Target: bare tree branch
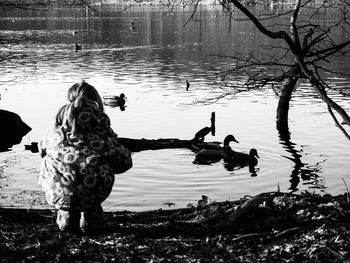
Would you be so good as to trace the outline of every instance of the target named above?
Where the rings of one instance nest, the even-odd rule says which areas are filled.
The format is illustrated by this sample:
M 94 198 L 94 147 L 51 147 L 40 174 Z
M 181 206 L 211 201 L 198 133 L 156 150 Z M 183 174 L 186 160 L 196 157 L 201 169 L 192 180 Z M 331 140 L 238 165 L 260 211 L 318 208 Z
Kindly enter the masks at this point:
M 200 0 L 196 0 L 195 6 L 193 12 L 192 12 L 190 17 L 184 25 L 185 27 L 191 20 L 195 21 L 194 18 L 194 16 L 197 10 Z
M 350 140 L 350 136 L 349 134 L 341 125 L 334 114 L 331 107 L 329 106 L 328 105 L 328 110 L 334 121 L 336 125 L 342 132 L 345 136 L 346 138 Z

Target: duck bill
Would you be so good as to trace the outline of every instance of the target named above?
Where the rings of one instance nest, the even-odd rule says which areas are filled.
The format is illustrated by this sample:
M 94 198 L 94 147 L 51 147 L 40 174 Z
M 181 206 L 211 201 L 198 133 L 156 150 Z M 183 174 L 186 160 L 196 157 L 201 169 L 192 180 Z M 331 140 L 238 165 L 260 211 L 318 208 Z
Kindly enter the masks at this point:
M 233 141 L 237 143 L 239 143 L 239 140 L 238 142 L 235 138 Z

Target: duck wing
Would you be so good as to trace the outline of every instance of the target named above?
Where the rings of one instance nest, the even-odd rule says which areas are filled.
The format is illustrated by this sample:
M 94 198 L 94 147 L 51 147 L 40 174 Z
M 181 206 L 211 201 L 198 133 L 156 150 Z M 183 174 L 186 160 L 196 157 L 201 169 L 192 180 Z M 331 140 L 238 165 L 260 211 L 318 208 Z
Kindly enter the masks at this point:
M 244 166 L 249 165 L 250 161 L 250 158 L 248 154 L 241 152 L 233 151 L 233 149 L 231 153 L 229 156 L 225 161 L 230 164 L 243 167 Z
M 220 146 L 220 142 L 213 142 L 209 143 L 198 143 L 196 144 L 197 148 L 202 149 L 200 150 L 205 149 L 209 149 L 220 150 L 224 149 Z
M 112 96 L 113 95 L 109 96 L 104 96 L 103 99 L 103 104 L 110 106 L 116 107 L 120 106 L 120 97 L 116 96 Z
M 194 163 L 201 164 L 208 164 L 217 162 L 225 158 L 225 154 L 222 149 L 201 149 L 196 155 Z
M 238 166 L 238 165 L 241 166 L 241 167 L 250 165 L 251 166 L 256 166 L 258 162 L 258 159 L 256 158 L 259 155 L 249 154 L 241 152 L 234 151 L 232 150 L 227 162 L 231 163 Z

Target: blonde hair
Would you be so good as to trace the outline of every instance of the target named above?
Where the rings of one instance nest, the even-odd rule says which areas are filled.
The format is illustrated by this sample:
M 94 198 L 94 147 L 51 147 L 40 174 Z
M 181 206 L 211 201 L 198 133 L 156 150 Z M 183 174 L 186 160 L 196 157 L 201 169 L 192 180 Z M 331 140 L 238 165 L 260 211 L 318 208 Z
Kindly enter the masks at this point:
M 67 105 L 63 105 L 65 106 L 62 106 L 59 110 L 56 115 L 55 123 L 55 127 L 57 128 L 62 126 L 63 124 L 64 117 L 66 108 Z
M 102 112 L 104 108 L 103 105 L 102 100 L 96 89 L 94 87 L 83 80 L 79 83 L 77 83 L 72 86 L 71 87 L 68 91 L 68 98 L 69 102 L 74 103 L 75 101 L 79 101 L 81 98 L 85 98 L 96 102 L 97 103 Z
M 55 124 L 56 128 L 61 127 L 66 130 L 70 130 L 74 134 L 76 130 L 75 120 L 77 116 L 77 107 L 83 99 L 87 99 L 96 103 L 96 105 L 101 112 L 105 111 L 104 110 L 102 100 L 96 89 L 92 86 L 84 81 L 75 84 L 69 88 L 67 96 L 69 103 L 61 107 L 56 115 L 56 119 Z

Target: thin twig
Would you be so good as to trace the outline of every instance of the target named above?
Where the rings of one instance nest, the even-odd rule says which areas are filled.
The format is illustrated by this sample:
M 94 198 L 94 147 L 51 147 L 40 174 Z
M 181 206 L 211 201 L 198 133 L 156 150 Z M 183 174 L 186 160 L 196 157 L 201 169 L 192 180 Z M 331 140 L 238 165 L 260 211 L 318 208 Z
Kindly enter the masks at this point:
M 347 203 L 349 206 L 350 202 L 350 196 L 349 189 L 346 182 L 344 178 L 342 178 L 343 181 L 347 191 Z
M 333 250 L 326 246 L 325 247 L 325 248 L 339 258 L 339 259 L 344 260 L 344 257 L 339 253 Z
M 350 136 L 347 132 L 342 126 L 337 119 L 333 112 L 332 108 L 328 105 L 328 110 L 336 125 L 342 132 L 344 134 L 346 138 L 350 140 Z
M 299 227 L 295 227 L 293 228 L 287 229 L 275 235 L 276 238 L 279 237 L 286 235 L 292 232 L 295 232 L 300 229 Z
M 190 17 L 184 25 L 184 27 L 191 21 L 189 20 L 194 20 L 194 16 L 198 7 L 200 0 L 197 0 L 196 4 L 195 5 L 194 9 Z
M 243 235 L 232 239 L 232 241 L 239 241 L 251 238 L 259 237 L 263 236 L 267 236 L 266 235 L 265 233 L 251 233 L 249 234 Z

